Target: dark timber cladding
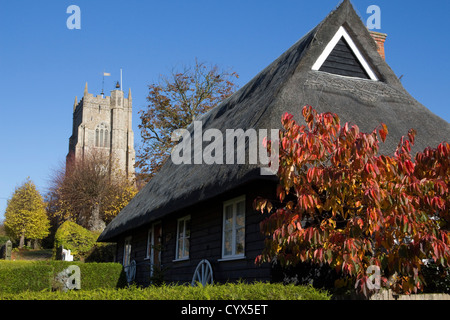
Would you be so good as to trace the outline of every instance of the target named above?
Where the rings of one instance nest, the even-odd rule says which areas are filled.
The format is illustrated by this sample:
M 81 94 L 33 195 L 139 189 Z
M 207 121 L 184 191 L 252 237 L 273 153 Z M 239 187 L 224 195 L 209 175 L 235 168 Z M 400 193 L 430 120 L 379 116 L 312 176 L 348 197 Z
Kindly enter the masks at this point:
M 236 281 L 240 279 L 266 281 L 270 281 L 270 271 L 269 264 L 255 265 L 255 257 L 263 252 L 264 238 L 258 224 L 267 216 L 253 209 L 253 200 L 259 196 L 269 198 L 276 194 L 276 183 L 267 183 L 255 182 L 241 186 L 241 187 L 215 198 L 174 213 L 156 221 L 162 228 L 161 243 L 161 259 L 164 281 L 179 283 L 190 283 L 197 265 L 204 257 L 209 259 L 213 269 L 215 283 L 224 283 L 228 281 Z M 246 202 L 245 229 L 245 256 L 235 260 L 222 260 L 223 212 L 223 202 L 245 194 Z M 146 256 L 147 248 L 147 236 L 152 224 L 146 224 L 123 236 L 118 242 L 116 260 L 122 262 L 124 249 L 123 245 L 125 237 L 131 236 L 131 260 L 137 261 L 136 274 L 136 279 L 139 284 L 150 285 L 150 273 L 149 266 L 150 260 Z M 176 260 L 177 226 L 177 220 L 190 214 L 190 246 L 188 259 Z
M 366 79 L 370 79 L 370 78 L 353 52 L 345 39 L 342 37 L 323 64 L 319 71 L 322 71 L 338 75 L 356 77 Z

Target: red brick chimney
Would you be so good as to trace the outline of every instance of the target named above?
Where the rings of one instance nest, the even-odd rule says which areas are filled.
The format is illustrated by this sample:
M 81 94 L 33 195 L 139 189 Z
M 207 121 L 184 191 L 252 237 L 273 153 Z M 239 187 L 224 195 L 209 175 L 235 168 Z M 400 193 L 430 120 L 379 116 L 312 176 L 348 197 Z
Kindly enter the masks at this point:
M 378 52 L 383 59 L 385 60 L 385 51 L 384 44 L 386 40 L 387 34 L 370 31 L 371 36 L 372 36 L 376 43 L 377 44 Z

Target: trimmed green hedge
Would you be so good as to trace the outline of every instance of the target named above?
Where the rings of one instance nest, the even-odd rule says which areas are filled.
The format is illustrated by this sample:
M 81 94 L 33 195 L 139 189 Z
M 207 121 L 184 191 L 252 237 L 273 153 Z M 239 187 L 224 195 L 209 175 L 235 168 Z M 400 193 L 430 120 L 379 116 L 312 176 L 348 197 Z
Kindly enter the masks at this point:
M 238 283 L 231 283 L 202 287 L 193 287 L 185 285 L 173 285 L 151 286 L 146 288 L 132 287 L 128 288 L 122 266 L 117 263 L 91 263 L 56 261 L 0 261 L 0 300 L 328 300 L 332 297 L 325 291 L 317 290 L 312 287 L 265 283 L 257 282 L 252 284 Z M 76 265 L 80 267 L 81 279 L 81 290 L 74 290 L 65 292 L 51 290 L 56 288 L 54 280 L 58 273 L 71 265 Z
M 81 290 L 91 290 L 101 288 L 121 288 L 127 286 L 126 277 L 122 265 L 118 263 L 85 263 L 79 262 L 57 261 L 47 261 L 47 263 L 53 266 L 54 272 L 53 277 L 71 265 L 76 265 L 80 267 L 81 279 Z
M 115 263 L 88 263 L 60 261 L 0 261 L 0 292 L 11 293 L 18 293 L 24 291 L 32 291 L 37 292 L 45 290 L 51 291 L 55 285 L 54 280 L 57 274 L 71 265 L 76 265 L 80 267 L 81 279 L 81 290 L 91 290 L 101 288 L 121 288 L 126 286 L 126 278 L 121 264 Z
M 18 294 L 14 294 L 0 293 L 0 300 L 330 300 L 331 296 L 327 292 L 316 289 L 312 287 L 278 284 L 258 283 L 246 284 L 241 283 L 235 284 L 231 283 L 222 285 L 211 285 L 203 287 L 192 287 L 185 285 L 174 285 L 152 286 L 145 288 L 134 287 L 119 289 L 99 289 L 87 291 L 84 290 L 63 292 L 22 292 Z
M 51 284 L 50 280 L 53 274 L 53 266 L 35 263 L 28 261 L 0 261 L 0 292 L 11 293 L 15 294 L 24 291 L 39 291 L 51 289 Z

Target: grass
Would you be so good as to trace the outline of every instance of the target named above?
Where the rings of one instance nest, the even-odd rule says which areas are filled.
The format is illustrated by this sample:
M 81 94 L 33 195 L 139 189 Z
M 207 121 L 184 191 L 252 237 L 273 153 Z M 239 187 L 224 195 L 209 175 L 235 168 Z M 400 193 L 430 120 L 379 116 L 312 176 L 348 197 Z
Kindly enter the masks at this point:
M 51 260 L 52 258 L 52 249 L 25 249 L 27 248 L 20 249 L 16 248 L 12 253 L 12 257 L 11 255 L 12 260 L 27 260 L 42 261 Z
M 330 300 L 331 296 L 325 291 L 318 290 L 307 286 L 300 286 L 276 284 L 272 284 L 257 282 L 252 284 L 235 283 L 231 283 L 201 287 L 193 287 L 185 285 L 173 285 L 153 286 L 142 288 L 133 286 L 129 288 L 117 289 L 77 290 L 65 292 L 51 292 L 47 291 L 39 292 L 24 292 L 12 294 L 0 293 L 0 300 Z

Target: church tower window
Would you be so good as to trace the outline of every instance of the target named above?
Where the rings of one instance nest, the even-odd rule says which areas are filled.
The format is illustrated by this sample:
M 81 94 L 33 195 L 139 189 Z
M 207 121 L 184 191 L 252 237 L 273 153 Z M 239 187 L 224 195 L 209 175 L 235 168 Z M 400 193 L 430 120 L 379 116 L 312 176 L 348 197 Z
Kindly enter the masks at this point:
M 108 131 L 106 128 L 105 130 L 104 143 L 104 147 L 108 147 L 109 140 L 108 139 L 109 135 L 108 137 Z
M 109 145 L 109 135 L 108 126 L 104 123 L 102 123 L 98 125 L 95 132 L 95 147 L 99 147 L 101 148 L 108 147 Z
M 99 130 L 97 127 L 96 131 L 95 142 L 95 146 L 98 147 L 99 145 Z

